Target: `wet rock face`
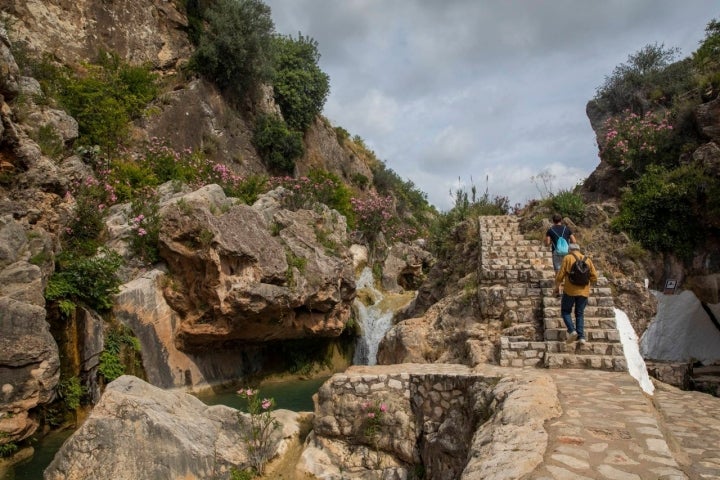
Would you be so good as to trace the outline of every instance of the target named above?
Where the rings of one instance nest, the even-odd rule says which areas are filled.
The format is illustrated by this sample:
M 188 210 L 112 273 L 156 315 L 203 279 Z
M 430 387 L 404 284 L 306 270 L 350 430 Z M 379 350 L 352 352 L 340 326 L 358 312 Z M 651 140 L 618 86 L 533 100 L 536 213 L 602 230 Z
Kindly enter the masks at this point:
M 6 434 L 3 440 L 18 441 L 26 438 L 33 434 L 38 426 L 37 420 L 30 415 L 29 411 L 41 404 L 50 402 L 54 397 L 54 389 L 58 382 L 60 373 L 59 369 L 60 363 L 57 346 L 49 330 L 45 317 L 46 313 L 43 307 L 3 296 L 0 299 L 0 357 L 0 430 Z
M 171 279 L 164 290 L 166 300 L 182 319 L 176 330 L 176 345 L 183 351 L 229 341 L 252 343 L 313 337 L 334 337 L 340 335 L 350 314 L 350 306 L 355 294 L 354 278 L 345 239 L 345 223 L 342 217 L 326 208 L 293 212 L 272 207 L 272 211 L 263 212 L 246 205 L 234 205 L 223 213 L 191 198 L 169 206 L 164 210 L 160 241 L 160 253 L 169 266 Z

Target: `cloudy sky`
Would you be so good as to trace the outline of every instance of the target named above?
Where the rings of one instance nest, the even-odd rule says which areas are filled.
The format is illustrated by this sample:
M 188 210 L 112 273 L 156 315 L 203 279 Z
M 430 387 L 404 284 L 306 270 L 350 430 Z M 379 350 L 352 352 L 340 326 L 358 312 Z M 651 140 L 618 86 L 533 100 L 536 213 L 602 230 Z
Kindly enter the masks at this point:
M 321 54 L 320 67 L 330 76 L 331 92 L 323 112 L 333 124 L 363 138 L 368 148 L 404 179 L 410 179 L 428 195 L 428 200 L 443 211 L 452 206 L 449 190 L 474 183 L 480 192 L 508 196 L 512 204 L 538 198 L 546 192 L 545 185 L 531 178 L 550 173 L 554 179 L 548 186 L 553 193 L 570 188 L 590 174 L 598 164 L 596 143 L 584 108 L 608 74 L 645 45 L 657 43 L 680 48 L 680 58 L 691 55 L 705 35 L 704 28 L 712 18 L 720 18 L 720 4 L 715 0 L 438 0 L 264 0 L 271 8 L 277 32 L 297 36 L 298 31 L 317 40 Z

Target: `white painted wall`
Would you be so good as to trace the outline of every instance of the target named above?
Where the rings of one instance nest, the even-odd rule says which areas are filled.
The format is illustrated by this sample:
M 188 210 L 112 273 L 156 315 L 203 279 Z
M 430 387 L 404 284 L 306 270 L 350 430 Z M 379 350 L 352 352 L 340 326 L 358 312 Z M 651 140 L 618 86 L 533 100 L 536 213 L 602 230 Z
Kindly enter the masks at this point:
M 666 295 L 660 292 L 653 292 L 658 300 L 658 308 L 656 317 L 652 320 L 640 341 L 640 351 L 644 359 L 683 362 L 692 361 L 700 361 L 703 365 L 720 364 L 720 333 L 702 307 L 700 302 L 692 291 L 683 291 L 674 295 Z M 709 306 L 716 316 L 720 319 L 720 304 L 714 304 Z

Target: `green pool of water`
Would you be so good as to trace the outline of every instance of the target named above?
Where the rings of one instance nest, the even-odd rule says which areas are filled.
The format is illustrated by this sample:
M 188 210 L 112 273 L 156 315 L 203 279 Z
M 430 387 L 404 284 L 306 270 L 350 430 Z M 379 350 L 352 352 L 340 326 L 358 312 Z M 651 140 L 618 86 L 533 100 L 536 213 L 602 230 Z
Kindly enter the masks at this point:
M 320 378 L 309 380 L 291 380 L 264 384 L 259 388 L 261 398 L 274 398 L 277 409 L 286 409 L 294 411 L 314 411 L 312 396 L 328 378 Z M 42 480 L 44 471 L 65 440 L 72 434 L 71 429 L 59 432 L 54 432 L 45 437 L 35 445 L 35 453 L 31 459 L 10 469 L 0 480 Z M 245 404 L 243 399 L 234 391 L 220 393 L 197 395 L 203 402 L 209 405 L 223 404 L 245 412 Z
M 277 409 L 286 409 L 294 411 L 313 411 L 314 407 L 312 399 L 312 395 L 316 393 L 321 385 L 328 379 L 326 378 L 308 380 L 292 380 L 262 384 L 259 389 L 259 396 L 262 398 L 274 398 Z M 204 402 L 209 405 L 215 405 L 219 404 L 226 405 L 245 412 L 246 402 L 234 391 L 220 393 L 196 395 Z

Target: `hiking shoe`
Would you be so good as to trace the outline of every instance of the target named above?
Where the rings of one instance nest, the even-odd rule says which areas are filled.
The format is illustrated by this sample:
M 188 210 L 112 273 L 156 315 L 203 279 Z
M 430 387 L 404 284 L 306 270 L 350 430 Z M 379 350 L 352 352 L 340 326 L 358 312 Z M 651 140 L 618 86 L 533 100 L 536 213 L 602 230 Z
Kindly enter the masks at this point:
M 578 341 L 579 344 L 583 345 L 587 343 L 585 338 L 580 338 Z
M 575 341 L 577 339 L 578 335 L 576 331 L 573 331 L 567 335 L 566 342 L 567 343 L 571 343 Z

